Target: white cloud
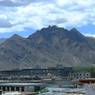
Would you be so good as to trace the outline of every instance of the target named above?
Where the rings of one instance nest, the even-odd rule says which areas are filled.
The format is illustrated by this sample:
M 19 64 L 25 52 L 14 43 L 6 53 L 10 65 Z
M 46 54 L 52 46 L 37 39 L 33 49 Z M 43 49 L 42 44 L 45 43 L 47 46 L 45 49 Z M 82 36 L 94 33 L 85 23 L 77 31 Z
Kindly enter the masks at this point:
M 4 24 L 8 24 L 11 26 L 9 27 L 5 26 L 7 25 L 0 26 L 0 33 L 18 31 L 24 31 L 25 28 L 39 29 L 45 26 L 51 25 L 55 24 L 61 26 L 71 26 L 80 27 L 85 25 L 89 23 L 94 24 L 95 24 L 95 5 L 95 1 L 93 0 L 47 0 L 49 1 L 43 0 L 2 0 L 2 1 L 0 0 L 0 21 L 5 22 L 7 22 Z
M 94 37 L 95 39 L 95 34 L 84 34 L 85 36 L 90 37 Z
M 23 6 L 27 5 L 33 1 L 31 0 L 0 0 L 0 6 L 8 7 L 12 7 Z

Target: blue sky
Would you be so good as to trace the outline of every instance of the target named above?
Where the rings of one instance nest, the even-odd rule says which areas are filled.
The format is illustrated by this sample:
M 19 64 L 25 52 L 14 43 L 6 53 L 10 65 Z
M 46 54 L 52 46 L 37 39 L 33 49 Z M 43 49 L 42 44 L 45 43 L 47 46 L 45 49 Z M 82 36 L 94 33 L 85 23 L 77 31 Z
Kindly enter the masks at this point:
M 67 29 L 75 27 L 76 28 L 82 33 L 88 36 L 94 36 L 95 38 L 95 0 L 0 0 L 0 38 L 7 38 L 14 34 L 18 34 L 25 37 L 31 34 L 37 30 L 41 29 L 42 27 L 46 27 L 49 25 L 56 25 L 67 28 Z

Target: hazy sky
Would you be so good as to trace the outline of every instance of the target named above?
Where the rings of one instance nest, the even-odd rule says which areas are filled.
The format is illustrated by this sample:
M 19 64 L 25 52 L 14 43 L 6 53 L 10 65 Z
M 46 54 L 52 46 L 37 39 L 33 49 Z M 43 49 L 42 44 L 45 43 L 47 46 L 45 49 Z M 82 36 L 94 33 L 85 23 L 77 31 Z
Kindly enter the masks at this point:
M 0 38 L 12 36 L 10 35 L 15 34 L 19 34 L 23 36 L 26 36 L 30 34 L 36 30 L 43 28 L 41 27 L 46 27 L 49 25 L 56 25 L 67 28 L 71 28 L 75 27 L 82 33 L 86 35 L 89 35 L 94 36 L 95 34 L 95 0 L 0 0 Z

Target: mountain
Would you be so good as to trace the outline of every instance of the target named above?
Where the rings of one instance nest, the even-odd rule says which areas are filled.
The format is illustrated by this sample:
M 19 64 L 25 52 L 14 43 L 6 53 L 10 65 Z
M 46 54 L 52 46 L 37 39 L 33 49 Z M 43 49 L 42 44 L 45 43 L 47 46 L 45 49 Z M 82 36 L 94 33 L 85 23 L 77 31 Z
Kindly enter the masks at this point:
M 95 50 L 95 38 L 93 37 L 87 37 L 89 45 L 90 43 L 91 45 Z
M 83 35 L 76 29 L 74 28 L 70 30 L 65 29 L 60 27 L 54 26 L 50 26 L 46 28 L 42 28 L 42 29 L 37 31 L 31 35 L 27 38 L 24 38 L 20 36 L 15 34 L 10 38 L 0 45 L 0 70 L 20 69 L 36 68 L 40 67 L 45 68 L 49 67 L 53 67 L 57 65 L 70 66 L 95 66 L 95 40 L 94 38 L 90 38 Z
M 0 44 L 4 42 L 6 39 L 4 38 L 0 38 Z

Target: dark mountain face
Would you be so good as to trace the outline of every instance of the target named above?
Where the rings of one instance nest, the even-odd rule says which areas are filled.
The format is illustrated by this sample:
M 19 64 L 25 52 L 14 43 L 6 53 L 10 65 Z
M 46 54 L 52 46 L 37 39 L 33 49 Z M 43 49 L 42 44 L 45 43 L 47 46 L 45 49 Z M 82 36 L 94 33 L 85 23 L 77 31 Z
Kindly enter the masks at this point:
M 63 28 L 60 28 L 56 26 L 51 26 L 53 27 L 49 26 L 48 28 L 44 28 L 39 31 L 38 31 L 32 35 L 28 37 L 31 38 L 29 39 L 34 38 L 32 39 L 42 37 L 46 40 L 49 40 L 47 41 L 54 39 L 51 37 L 56 37 L 60 39 L 60 40 L 64 39 L 68 39 L 72 41 L 75 41 L 81 43 L 85 43 L 86 42 L 86 38 L 80 33 L 75 29 L 74 28 L 69 31 Z
M 95 38 L 91 37 L 87 37 L 88 43 L 93 47 L 91 48 L 95 49 Z
M 35 68 L 39 66 L 43 68 L 45 68 L 58 65 L 59 64 L 60 66 L 60 64 L 64 66 L 80 66 L 78 65 L 87 66 L 94 66 L 95 64 L 95 59 L 94 61 L 95 55 L 95 44 L 94 46 L 95 40 L 86 37 L 79 32 L 74 28 L 69 31 L 63 28 L 62 28 L 55 26 L 49 26 L 48 28 L 44 28 L 38 31 L 31 35 L 27 38 L 23 38 L 18 35 L 14 35 L 10 38 L 0 45 L 0 69 L 3 70 L 7 69 L 31 68 Z
M 4 38 L 0 38 L 0 44 L 4 42 L 6 39 Z

